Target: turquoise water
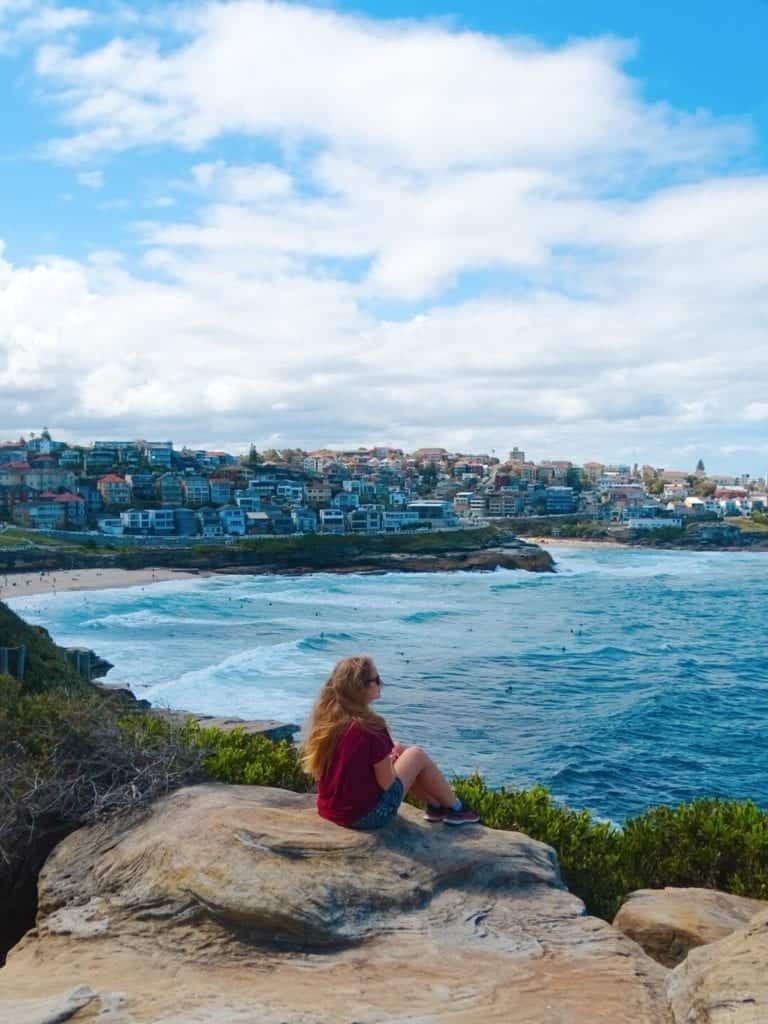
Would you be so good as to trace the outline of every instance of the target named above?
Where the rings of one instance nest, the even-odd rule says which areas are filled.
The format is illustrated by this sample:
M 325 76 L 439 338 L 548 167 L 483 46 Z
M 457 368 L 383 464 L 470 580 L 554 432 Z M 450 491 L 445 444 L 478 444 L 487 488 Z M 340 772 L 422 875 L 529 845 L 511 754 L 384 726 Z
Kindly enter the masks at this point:
M 398 740 L 424 744 L 449 772 L 481 771 L 491 785 L 544 783 L 566 802 L 618 821 L 655 803 L 673 803 L 698 796 L 751 797 L 768 809 L 768 660 L 763 617 L 768 595 L 768 554 L 552 549 L 559 570 L 555 576 L 510 571 L 379 576 L 221 577 L 175 581 L 137 588 L 28 597 L 9 602 L 29 621 L 45 625 L 59 644 L 90 646 L 115 664 L 108 681 L 130 684 L 138 695 L 160 704 L 203 712 L 303 721 L 324 678 L 339 657 L 362 651 L 374 655 L 384 682 L 380 709 Z

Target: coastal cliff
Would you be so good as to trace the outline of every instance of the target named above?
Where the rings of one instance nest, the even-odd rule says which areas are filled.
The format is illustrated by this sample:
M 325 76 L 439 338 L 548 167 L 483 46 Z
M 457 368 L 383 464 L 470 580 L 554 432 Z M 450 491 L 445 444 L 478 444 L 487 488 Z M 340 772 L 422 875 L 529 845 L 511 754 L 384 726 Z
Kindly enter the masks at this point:
M 300 557 L 287 564 L 283 561 L 263 564 L 259 571 L 278 574 L 301 575 L 318 571 L 340 573 L 432 572 L 459 571 L 491 571 L 499 568 L 538 572 L 554 572 L 554 561 L 549 553 L 538 545 L 514 540 L 503 545 L 475 550 L 449 550 L 439 553 L 409 553 L 391 552 L 352 554 L 342 561 L 332 561 L 318 565 L 317 561 L 303 564 Z M 218 570 L 227 574 L 250 573 L 253 569 L 238 567 Z
M 581 902 L 563 887 L 554 850 L 518 832 L 494 831 L 479 825 L 458 830 L 426 824 L 418 811 L 406 805 L 393 825 L 376 834 L 338 828 L 316 816 L 313 797 L 276 789 L 208 784 L 177 791 L 152 806 L 144 817 L 81 829 L 59 844 L 40 875 L 38 923 L 12 951 L 2 974 L 1 1018 L 21 1024 L 113 1017 L 126 1024 L 257 1021 L 264 1024 L 343 1024 L 414 1020 L 468 1024 L 721 1024 L 754 1024 L 768 1017 L 768 989 L 761 967 L 768 953 L 768 904 L 755 903 L 757 916 L 736 907 L 716 942 L 695 950 L 674 971 L 663 967 L 619 928 L 584 914 Z M 695 915 L 697 891 L 682 890 L 688 919 Z

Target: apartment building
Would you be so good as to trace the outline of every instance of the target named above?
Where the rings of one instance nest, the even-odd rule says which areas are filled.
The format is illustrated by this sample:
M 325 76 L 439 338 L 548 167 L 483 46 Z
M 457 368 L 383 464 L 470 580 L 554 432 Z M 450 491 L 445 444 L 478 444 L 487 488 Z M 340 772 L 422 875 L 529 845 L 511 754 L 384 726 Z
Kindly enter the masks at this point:
M 191 507 L 201 507 L 210 503 L 210 487 L 208 478 L 200 475 L 189 475 L 181 478 L 180 482 L 185 504 Z
M 321 508 L 319 512 L 320 532 L 327 533 L 343 534 L 345 531 L 345 514 L 341 509 L 331 508 Z
M 165 473 L 156 479 L 156 490 L 159 498 L 162 505 L 167 507 L 180 506 L 183 504 L 184 495 L 179 476 L 172 473 Z
M 97 483 L 97 487 L 105 507 L 116 507 L 130 505 L 132 494 L 130 486 L 124 478 L 114 474 L 109 474 L 100 478 Z

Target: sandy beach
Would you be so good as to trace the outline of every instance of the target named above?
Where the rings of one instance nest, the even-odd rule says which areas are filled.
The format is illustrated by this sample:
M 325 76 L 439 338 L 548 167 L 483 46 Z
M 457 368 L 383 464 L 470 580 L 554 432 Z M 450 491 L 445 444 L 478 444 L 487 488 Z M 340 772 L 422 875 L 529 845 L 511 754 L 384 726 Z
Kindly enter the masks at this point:
M 54 571 L 43 573 L 18 573 L 0 574 L 0 599 L 11 599 L 16 597 L 46 594 L 57 592 L 145 586 L 164 581 L 210 575 L 206 572 L 193 572 L 154 568 L 131 570 L 115 568 L 83 569 Z
M 591 549 L 595 550 L 600 549 L 624 549 L 631 546 L 611 539 L 603 541 L 571 538 L 551 537 L 526 537 L 520 538 L 543 547 L 554 547 Z

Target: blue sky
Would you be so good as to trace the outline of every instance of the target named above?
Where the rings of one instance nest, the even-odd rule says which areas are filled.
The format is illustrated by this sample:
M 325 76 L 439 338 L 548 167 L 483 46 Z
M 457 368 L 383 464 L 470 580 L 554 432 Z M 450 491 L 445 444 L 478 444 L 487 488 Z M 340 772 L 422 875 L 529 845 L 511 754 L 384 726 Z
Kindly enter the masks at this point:
M 0 300 L 0 433 L 10 436 L 45 425 L 68 437 L 156 436 L 209 445 L 439 444 L 471 451 L 524 446 L 532 455 L 688 467 L 699 458 L 724 472 L 766 473 L 768 293 L 768 2 L 621 4 L 592 0 L 489 4 L 390 3 L 302 5 L 239 0 L 228 3 L 52 3 L 0 0 L 0 86 L 3 98 Z

